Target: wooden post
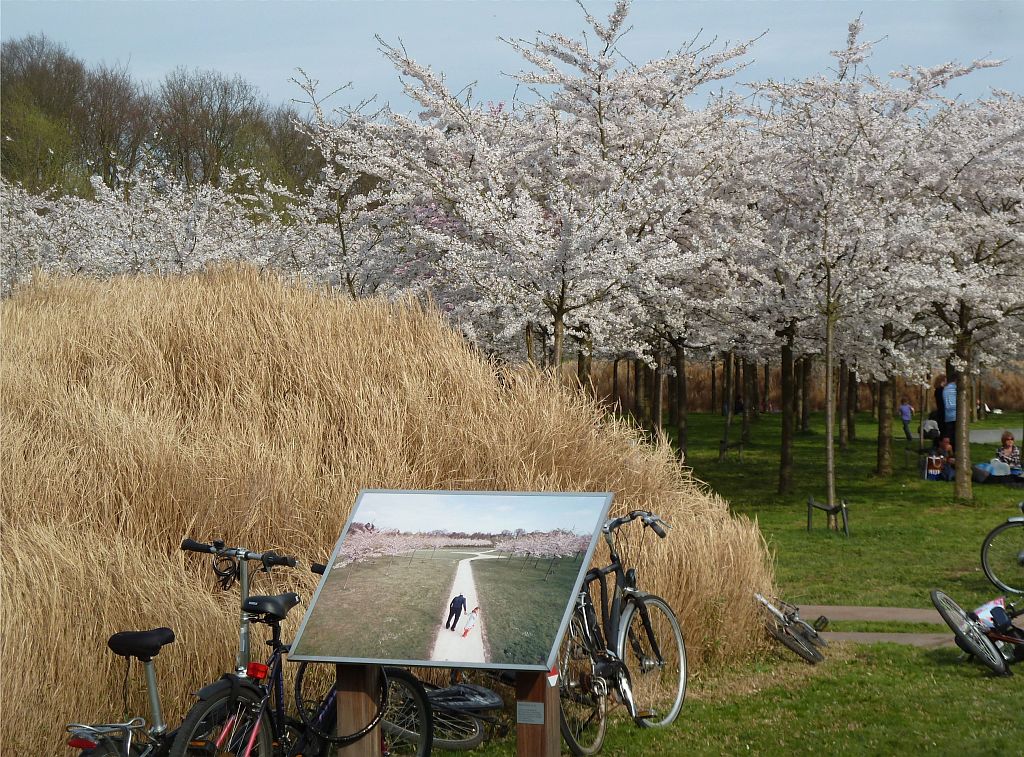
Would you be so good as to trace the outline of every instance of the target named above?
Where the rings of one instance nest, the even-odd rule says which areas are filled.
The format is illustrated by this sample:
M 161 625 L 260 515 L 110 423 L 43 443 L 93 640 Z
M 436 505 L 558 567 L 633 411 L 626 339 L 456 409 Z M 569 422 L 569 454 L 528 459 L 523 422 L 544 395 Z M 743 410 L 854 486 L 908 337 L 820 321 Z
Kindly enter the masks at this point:
M 347 665 L 336 665 L 336 683 L 338 710 L 338 727 L 340 731 L 350 733 L 370 722 L 378 710 L 380 685 L 379 681 L 380 669 L 377 665 Z M 338 747 L 336 757 L 382 757 L 382 748 L 380 724 L 363 738 L 351 744 Z
M 559 690 L 557 686 L 549 686 L 545 672 L 519 672 L 516 676 L 517 713 L 516 738 L 516 757 L 557 757 L 560 752 L 559 707 Z

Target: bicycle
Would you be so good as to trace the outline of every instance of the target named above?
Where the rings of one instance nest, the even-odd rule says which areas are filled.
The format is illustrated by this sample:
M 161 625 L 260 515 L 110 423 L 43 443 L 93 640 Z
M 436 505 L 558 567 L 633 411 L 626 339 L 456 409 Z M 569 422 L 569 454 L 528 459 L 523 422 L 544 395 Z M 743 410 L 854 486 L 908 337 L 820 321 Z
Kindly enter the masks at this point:
M 174 633 L 170 628 L 163 627 L 145 631 L 132 631 L 115 633 L 108 639 L 107 646 L 115 654 L 125 658 L 127 666 L 134 657 L 144 665 L 152 724 L 147 730 L 145 718 L 140 716 L 121 723 L 90 724 L 74 723 L 67 726 L 69 747 L 82 750 L 83 757 L 161 757 L 167 755 L 175 736 L 175 732 L 169 731 L 163 717 L 154 662 L 161 649 L 175 641 Z M 134 743 L 137 736 L 140 742 Z
M 637 589 L 637 570 L 625 568 L 616 547 L 616 530 L 637 518 L 660 538 L 666 538 L 668 524 L 648 511 L 636 510 L 608 521 L 600 529 L 610 551 L 610 563 L 602 568 L 592 568 L 586 574 L 558 655 L 561 734 L 574 755 L 595 755 L 603 744 L 607 718 L 607 700 L 610 693 L 624 706 L 638 727 L 662 727 L 676 720 L 683 702 L 687 679 L 685 645 L 679 623 L 668 604 L 663 599 Z M 600 586 L 601 616 L 599 621 L 589 587 L 596 582 Z M 611 573 L 615 576 L 614 594 L 609 598 L 606 577 Z
M 263 562 L 264 571 L 278 565 L 295 566 L 295 558 L 277 556 L 274 552 L 254 553 L 242 547 L 225 547 L 222 541 L 205 544 L 186 539 L 181 549 L 213 554 L 215 571 L 225 589 L 239 577 L 242 591 L 240 630 L 240 647 L 235 670 L 197 692 L 198 700 L 184 720 L 172 745 L 170 757 L 205 755 L 238 755 L 242 757 L 258 757 L 310 755 L 326 756 L 334 745 L 351 743 L 369 734 L 382 720 L 389 684 L 386 673 L 379 676 L 380 693 L 378 710 L 368 724 L 349 734 L 334 735 L 337 714 L 336 689 L 333 679 L 323 695 L 312 699 L 302 694 L 305 681 L 323 682 L 304 662 L 296 672 L 295 695 L 300 720 L 286 716 L 282 662 L 289 648 L 281 642 L 280 624 L 299 601 L 298 595 L 291 592 L 273 596 L 249 596 L 248 565 L 250 560 Z M 265 663 L 249 661 L 249 623 L 265 624 L 271 628 L 270 655 Z M 429 706 L 421 688 L 417 696 L 420 722 L 429 724 Z M 420 742 L 426 741 L 426 748 L 416 754 L 429 754 L 429 727 Z M 402 685 L 414 690 L 418 683 L 405 681 Z
M 1003 598 L 992 601 L 972 612 L 965 611 L 945 593 L 936 589 L 931 592 L 932 603 L 948 626 L 953 630 L 957 646 L 971 658 L 977 659 L 997 675 L 1010 675 L 1009 664 L 1024 661 L 1024 629 L 1014 625 L 1013 620 L 1024 614 L 1024 608 L 1016 609 L 1013 604 L 1006 604 Z
M 781 600 L 771 601 L 759 593 L 755 593 L 755 598 L 766 612 L 766 626 L 770 635 L 807 662 L 813 665 L 824 660 L 824 656 L 820 649 L 827 646 L 827 641 L 818 633 L 828 625 L 828 619 L 821 615 L 813 624 L 809 624 L 801 618 L 797 607 Z
M 1024 500 L 1017 505 L 1023 516 L 1013 516 L 994 528 L 984 539 L 981 550 L 981 563 L 986 576 L 996 586 L 1004 591 L 1016 594 L 1024 594 Z
M 492 689 L 480 683 L 497 683 L 507 686 L 515 686 L 515 673 L 511 671 L 495 671 L 480 669 L 451 669 L 449 676 L 449 685 L 445 687 L 425 684 L 433 716 L 433 743 L 435 747 L 448 750 L 470 750 L 496 736 L 503 737 L 515 726 L 506 715 L 505 699 Z

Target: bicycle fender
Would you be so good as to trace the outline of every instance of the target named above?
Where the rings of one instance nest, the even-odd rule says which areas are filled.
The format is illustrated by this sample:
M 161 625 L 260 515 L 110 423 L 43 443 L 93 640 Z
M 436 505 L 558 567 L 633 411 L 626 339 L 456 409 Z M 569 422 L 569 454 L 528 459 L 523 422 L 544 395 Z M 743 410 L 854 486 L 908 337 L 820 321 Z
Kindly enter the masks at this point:
M 623 588 L 623 594 L 637 599 L 644 599 L 654 597 L 656 596 L 654 595 L 636 588 Z
M 259 696 L 263 696 L 257 686 L 248 679 L 237 676 L 227 674 L 219 680 L 205 686 L 196 692 L 196 697 L 201 700 L 207 700 L 219 695 L 226 690 L 230 690 L 236 686 L 240 689 L 246 689 Z

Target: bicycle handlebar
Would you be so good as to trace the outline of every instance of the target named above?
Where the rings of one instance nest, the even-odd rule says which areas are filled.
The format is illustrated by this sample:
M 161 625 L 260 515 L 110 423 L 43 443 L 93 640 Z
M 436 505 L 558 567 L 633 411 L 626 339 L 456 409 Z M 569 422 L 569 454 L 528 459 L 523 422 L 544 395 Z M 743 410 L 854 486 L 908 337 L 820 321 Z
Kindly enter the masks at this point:
M 327 568 L 325 564 L 317 563 L 311 563 L 310 568 L 311 572 L 318 575 L 322 575 L 326 572 Z
M 242 547 L 226 547 L 223 541 L 216 540 L 209 544 L 199 542 L 186 537 L 179 547 L 184 551 L 190 551 L 247 560 L 257 560 L 262 562 L 265 570 L 269 570 L 275 566 L 295 567 L 297 563 L 297 558 L 290 556 L 280 555 L 271 549 L 262 553 L 252 552 Z
M 613 531 L 626 524 L 638 518 L 640 518 L 645 526 L 649 526 L 660 538 L 666 538 L 667 534 L 666 527 L 671 528 L 669 524 L 656 515 L 648 511 L 638 510 L 634 510 L 623 516 L 607 521 L 602 528 L 603 532 L 608 535 Z

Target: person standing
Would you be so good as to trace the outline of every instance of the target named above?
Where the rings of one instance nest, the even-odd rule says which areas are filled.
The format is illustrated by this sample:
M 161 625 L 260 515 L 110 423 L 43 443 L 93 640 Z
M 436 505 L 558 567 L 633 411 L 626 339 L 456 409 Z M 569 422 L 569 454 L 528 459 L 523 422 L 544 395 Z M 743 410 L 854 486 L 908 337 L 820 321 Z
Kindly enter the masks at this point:
M 946 435 L 945 428 L 943 398 L 943 390 L 946 384 L 946 378 L 945 374 L 937 374 L 934 384 L 934 391 L 935 409 L 932 416 L 939 426 L 939 438 Z
M 451 602 L 449 608 L 449 615 L 445 625 L 445 628 L 455 632 L 457 624 L 461 615 L 467 609 L 467 602 L 464 596 L 460 592 Z
M 466 622 L 462 636 L 463 638 L 467 637 L 470 632 L 477 622 L 481 608 L 477 605 L 470 614 Z
M 942 389 L 942 405 L 944 413 L 944 423 L 943 436 L 949 437 L 953 449 L 956 450 L 956 425 L 957 403 L 957 384 L 958 376 L 955 374 L 951 374 L 948 381 Z
M 907 397 L 902 397 L 899 411 L 905 435 L 907 441 L 912 441 L 913 439 L 910 428 L 910 424 L 914 410 Z

